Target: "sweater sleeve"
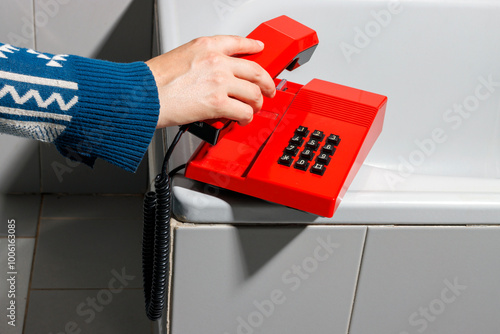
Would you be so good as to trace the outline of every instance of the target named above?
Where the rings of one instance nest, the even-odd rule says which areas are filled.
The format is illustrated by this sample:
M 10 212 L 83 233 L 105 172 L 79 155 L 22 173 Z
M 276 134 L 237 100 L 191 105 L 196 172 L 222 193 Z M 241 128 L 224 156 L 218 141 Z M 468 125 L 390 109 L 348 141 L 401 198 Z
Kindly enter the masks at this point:
M 6 44 L 0 44 L 0 132 L 21 136 L 54 143 L 59 151 L 65 156 L 92 166 L 98 157 L 129 171 L 135 171 L 142 159 L 152 138 L 158 120 L 159 106 L 158 92 L 154 78 L 148 66 L 142 62 L 123 64 L 68 55 L 55 55 L 37 52 L 33 50 L 17 48 Z

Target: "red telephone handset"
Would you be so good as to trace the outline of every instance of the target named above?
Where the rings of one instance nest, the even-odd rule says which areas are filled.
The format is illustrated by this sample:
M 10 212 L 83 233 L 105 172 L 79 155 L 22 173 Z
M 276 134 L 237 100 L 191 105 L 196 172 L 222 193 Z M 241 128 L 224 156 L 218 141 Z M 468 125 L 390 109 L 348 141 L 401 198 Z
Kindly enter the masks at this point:
M 211 123 L 218 132 L 215 145 L 205 142 L 200 145 L 187 164 L 185 173 L 186 177 L 322 216 L 331 217 L 338 206 L 344 194 L 382 129 L 387 98 L 384 96 L 316 79 L 304 85 L 276 79 L 277 89 L 275 98 L 264 98 L 263 108 L 255 114 L 252 122 L 243 127 L 233 123 L 222 137 L 225 122 L 219 120 Z M 267 45 L 262 53 L 246 57 L 260 63 L 274 78 L 285 68 L 295 68 L 308 60 L 318 40 L 314 31 L 285 16 L 281 16 L 259 26 L 249 37 L 261 40 Z
M 298 67 L 308 61 L 311 57 L 318 43 L 318 38 L 315 31 L 300 23 L 286 16 L 280 16 L 261 24 L 246 37 L 262 41 L 265 45 L 264 50 L 257 54 L 242 56 L 242 58 L 254 61 L 263 67 L 270 75 L 274 80 L 285 68 L 290 71 Z M 233 122 L 226 119 L 215 119 L 202 122 L 196 122 L 191 124 L 188 131 L 214 146 L 230 128 Z

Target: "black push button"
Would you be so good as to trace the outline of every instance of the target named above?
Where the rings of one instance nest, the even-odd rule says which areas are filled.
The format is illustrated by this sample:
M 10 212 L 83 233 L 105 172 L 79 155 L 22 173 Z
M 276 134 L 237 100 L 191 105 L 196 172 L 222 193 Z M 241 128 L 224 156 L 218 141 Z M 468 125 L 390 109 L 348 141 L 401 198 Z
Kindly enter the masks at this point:
M 293 157 L 297 155 L 298 151 L 298 149 L 296 145 L 291 144 L 287 146 L 284 151 L 287 154 L 293 156 Z
M 340 137 L 336 135 L 332 134 L 331 134 L 327 137 L 326 141 L 327 143 L 332 144 L 335 146 L 337 146 L 340 142 Z
M 319 146 L 319 142 L 316 140 L 312 139 L 310 140 L 306 143 L 306 147 L 312 149 L 313 151 L 317 150 L 318 146 Z
M 316 159 L 316 162 L 324 165 L 328 165 L 331 159 L 329 155 L 325 153 L 322 153 L 318 155 Z
M 321 151 L 330 155 L 333 155 L 336 149 L 333 144 L 325 144 L 322 148 L 322 150 Z
M 299 126 L 295 131 L 295 133 L 296 135 L 304 137 L 308 135 L 309 131 L 307 127 L 301 126 Z
M 323 132 L 318 130 L 314 130 L 311 135 L 311 139 L 314 139 L 318 141 L 319 142 L 323 140 L 324 136 L 325 136 Z
M 279 158 L 278 163 L 285 166 L 290 167 L 293 161 L 292 157 L 291 156 L 287 154 L 284 154 Z
M 300 154 L 300 158 L 308 160 L 308 161 L 312 159 L 314 155 L 314 153 L 311 149 L 305 148 Z
M 310 172 L 312 173 L 320 175 L 323 175 L 326 169 L 326 168 L 323 164 L 317 163 L 316 163 L 311 167 Z
M 290 141 L 290 145 L 291 144 L 298 146 L 301 146 L 304 141 L 303 137 L 299 136 L 300 135 L 295 135 L 295 137 L 294 135 Z
M 309 162 L 307 160 L 303 159 L 300 159 L 295 163 L 294 168 L 299 169 L 305 171 L 306 171 L 309 166 Z

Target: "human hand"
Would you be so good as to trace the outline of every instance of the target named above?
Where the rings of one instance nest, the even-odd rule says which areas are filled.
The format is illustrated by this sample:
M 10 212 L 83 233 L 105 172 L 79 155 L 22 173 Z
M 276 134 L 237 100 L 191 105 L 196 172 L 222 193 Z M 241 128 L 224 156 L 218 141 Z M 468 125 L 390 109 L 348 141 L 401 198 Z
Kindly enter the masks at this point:
M 253 54 L 262 51 L 264 47 L 261 42 L 237 36 L 214 36 L 212 37 L 201 37 L 146 62 L 154 75 L 158 89 L 160 104 L 160 112 L 157 128 L 190 123 L 196 121 L 219 118 L 226 118 L 238 121 L 240 125 L 246 125 L 252 120 L 254 112 L 259 111 L 262 106 L 264 96 L 272 98 L 275 94 L 275 85 L 269 74 L 256 63 L 248 60 L 230 56 L 245 54 Z

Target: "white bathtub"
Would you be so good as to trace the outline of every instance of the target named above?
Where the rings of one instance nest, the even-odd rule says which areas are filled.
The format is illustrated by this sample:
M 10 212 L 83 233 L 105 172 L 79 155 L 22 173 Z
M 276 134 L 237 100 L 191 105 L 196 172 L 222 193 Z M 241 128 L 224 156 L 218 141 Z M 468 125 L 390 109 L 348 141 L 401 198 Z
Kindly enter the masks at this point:
M 335 217 L 330 220 L 316 218 L 316 222 L 376 223 L 397 221 L 401 223 L 491 223 L 500 221 L 500 168 L 500 46 L 497 33 L 500 29 L 500 1 L 341 1 L 325 0 L 299 1 L 186 0 L 159 2 L 162 48 L 166 51 L 199 36 L 218 34 L 246 35 L 262 21 L 285 14 L 317 30 L 320 42 L 311 60 L 295 71 L 283 73 L 281 77 L 304 84 L 314 77 L 382 94 L 388 96 L 388 104 L 383 131 L 345 197 Z M 197 208 L 185 202 L 181 216 L 193 221 L 235 221 L 233 213 L 199 217 L 188 212 Z M 199 142 L 195 138 L 186 139 L 176 154 L 174 166 L 185 162 Z

